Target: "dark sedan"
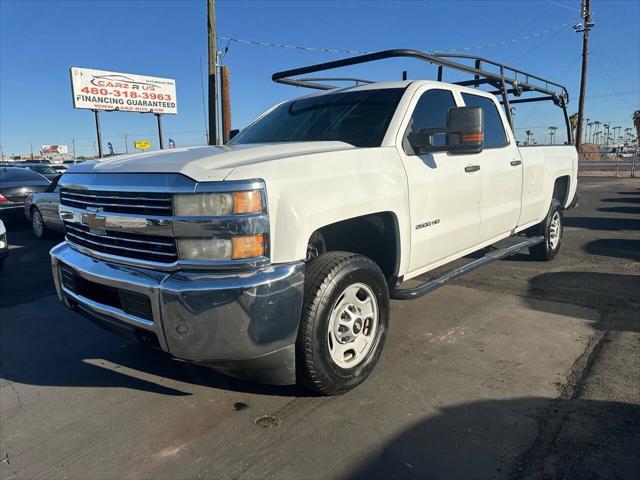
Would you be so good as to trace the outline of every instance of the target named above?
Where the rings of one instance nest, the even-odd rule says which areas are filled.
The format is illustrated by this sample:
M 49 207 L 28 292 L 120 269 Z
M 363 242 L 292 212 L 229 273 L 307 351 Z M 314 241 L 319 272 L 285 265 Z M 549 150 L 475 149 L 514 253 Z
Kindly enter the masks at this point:
M 30 194 L 45 191 L 50 183 L 46 178 L 34 171 L 25 168 L 5 167 L 0 167 L 0 213 L 18 210 L 22 211 L 25 200 Z
M 32 163 L 24 166 L 18 165 L 22 168 L 25 168 L 36 172 L 40 174 L 46 178 L 51 181 L 61 174 L 52 165 L 44 164 L 34 164 Z

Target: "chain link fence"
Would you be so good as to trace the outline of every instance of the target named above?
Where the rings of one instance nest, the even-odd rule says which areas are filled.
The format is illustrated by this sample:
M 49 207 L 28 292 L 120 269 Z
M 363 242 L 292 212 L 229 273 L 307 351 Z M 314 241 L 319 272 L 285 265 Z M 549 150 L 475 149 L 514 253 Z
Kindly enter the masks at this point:
M 581 150 L 579 157 L 579 164 L 578 171 L 579 175 L 588 176 L 597 176 L 636 177 L 640 176 L 640 149 L 636 147 L 634 148 L 623 148 L 619 149 L 613 148 L 586 148 Z

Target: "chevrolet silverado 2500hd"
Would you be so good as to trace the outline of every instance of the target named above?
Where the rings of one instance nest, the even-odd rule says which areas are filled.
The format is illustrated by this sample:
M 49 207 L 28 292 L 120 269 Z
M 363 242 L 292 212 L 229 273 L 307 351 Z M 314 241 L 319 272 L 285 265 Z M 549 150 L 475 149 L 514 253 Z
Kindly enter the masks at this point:
M 276 105 L 243 130 L 228 145 L 166 150 L 88 161 L 70 168 L 60 180 L 60 213 L 67 239 L 50 251 L 58 296 L 67 306 L 114 332 L 154 345 L 180 359 L 206 364 L 229 374 L 272 384 L 292 384 L 298 381 L 324 394 L 339 394 L 356 386 L 368 376 L 380 357 L 388 327 L 390 298 L 413 299 L 476 267 L 527 247 L 536 259 L 551 260 L 558 252 L 562 243 L 563 211 L 577 201 L 577 156 L 567 121 L 567 145 L 518 147 L 511 126 L 513 106 L 522 101 L 550 101 L 561 108 L 565 119 L 568 96 L 564 87 L 519 70 L 479 58 L 448 54 L 427 54 L 411 50 L 391 50 L 274 74 L 274 81 L 322 90 L 315 94 Z M 439 65 L 438 81 L 411 80 L 377 83 L 357 79 L 357 86 L 336 89 L 324 79 L 296 78 L 292 76 L 400 56 L 408 57 Z M 403 288 L 403 282 L 512 236 L 518 243 L 491 251 L 463 266 L 413 288 Z M 441 82 L 444 68 L 472 75 L 472 79 L 453 83 Z

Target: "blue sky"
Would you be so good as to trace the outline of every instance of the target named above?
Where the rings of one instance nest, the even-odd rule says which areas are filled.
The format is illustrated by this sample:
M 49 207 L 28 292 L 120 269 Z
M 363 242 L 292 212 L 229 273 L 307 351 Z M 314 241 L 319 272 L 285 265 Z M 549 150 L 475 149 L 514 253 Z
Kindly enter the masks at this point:
M 178 146 L 204 144 L 205 133 L 200 70 L 201 61 L 206 83 L 206 1 L 22 1 L 0 0 L 0 141 L 5 155 L 29 152 L 29 141 L 38 151 L 41 144 L 76 143 L 78 155 L 93 153 L 95 138 L 93 113 L 72 108 L 68 70 L 70 65 L 176 78 L 179 115 L 163 117 L 166 137 L 174 139 Z M 380 1 L 251 1 L 217 1 L 217 35 L 251 40 L 305 46 L 370 51 L 391 48 L 412 48 L 430 51 L 479 46 L 508 40 L 506 45 L 474 49 L 470 52 L 516 66 L 567 85 L 571 93 L 570 112 L 576 111 L 580 69 L 581 36 L 564 24 L 579 21 L 579 0 L 443 1 L 384 2 Z M 640 1 L 592 0 L 592 9 L 596 27 L 592 30 L 587 117 L 622 127 L 632 127 L 631 113 L 640 106 Z M 231 42 L 224 63 L 230 67 L 233 127 L 240 128 L 273 103 L 307 93 L 300 89 L 272 83 L 269 76 L 275 71 L 345 57 L 341 54 L 247 45 Z M 134 139 L 149 139 L 158 147 L 154 115 L 118 112 L 102 113 L 103 136 L 119 151 L 124 151 L 123 133 Z M 524 129 L 532 127 L 539 141 L 546 141 L 548 125 L 563 126 L 559 108 L 529 105 L 516 110 L 516 137 L 524 138 Z M 398 79 L 405 68 L 411 78 L 433 78 L 433 69 L 411 60 L 393 60 L 344 72 L 381 80 Z M 527 39 L 521 38 L 547 30 L 551 31 Z

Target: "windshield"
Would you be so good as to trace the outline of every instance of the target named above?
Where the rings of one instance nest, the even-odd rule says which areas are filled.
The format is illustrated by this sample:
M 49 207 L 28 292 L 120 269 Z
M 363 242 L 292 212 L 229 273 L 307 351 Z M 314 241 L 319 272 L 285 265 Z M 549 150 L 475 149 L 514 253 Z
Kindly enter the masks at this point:
M 52 174 L 54 175 L 58 173 L 52 167 L 48 166 L 30 166 L 28 168 L 37 172 L 44 175 L 48 174 Z
M 25 168 L 0 168 L 0 181 L 5 181 L 9 182 L 18 181 L 27 181 L 44 184 L 48 184 L 47 180 L 39 174 L 33 171 L 29 170 Z
M 233 139 L 232 144 L 316 141 L 342 141 L 358 147 L 379 147 L 400 99 L 405 91 L 401 88 L 384 88 L 322 95 L 290 101 L 280 105 L 245 129 Z

